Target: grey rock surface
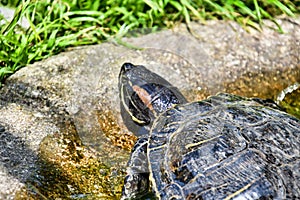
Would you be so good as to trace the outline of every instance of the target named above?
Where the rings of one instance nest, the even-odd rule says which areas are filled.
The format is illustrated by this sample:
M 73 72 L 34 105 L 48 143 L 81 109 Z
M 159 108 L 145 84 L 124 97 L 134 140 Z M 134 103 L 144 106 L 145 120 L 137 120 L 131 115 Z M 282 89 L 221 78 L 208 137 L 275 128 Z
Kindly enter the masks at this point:
M 279 92 L 289 85 L 300 81 L 300 18 L 280 21 L 287 34 L 280 34 L 266 27 L 263 32 L 251 31 L 247 32 L 236 24 L 232 22 L 212 21 L 204 25 L 193 23 L 192 28 L 195 35 L 190 34 L 184 25 L 168 30 L 135 38 L 124 38 L 124 41 L 145 49 L 139 51 L 109 42 L 98 45 L 75 48 L 40 62 L 35 63 L 20 70 L 8 79 L 0 91 L 0 199 L 14 199 L 16 194 L 22 187 L 27 185 L 28 180 L 37 178 L 40 170 L 37 164 L 40 146 L 46 136 L 52 136 L 58 133 L 63 135 L 62 126 L 67 121 L 72 121 L 83 144 L 96 153 L 104 164 L 124 171 L 130 151 L 126 150 L 133 144 L 133 137 L 126 130 L 120 118 L 119 101 L 117 87 L 119 68 L 125 62 L 131 62 L 135 64 L 141 64 L 158 73 L 180 89 L 191 100 L 201 99 L 218 92 L 224 91 L 247 96 L 256 96 L 266 98 L 274 98 Z
M 7 21 L 11 21 L 14 16 L 15 12 L 15 9 L 7 7 L 5 7 L 1 6 L 1 3 L 0 6 L 0 13 Z M 19 20 L 18 24 L 24 28 L 25 28 L 25 29 L 29 27 L 30 25 L 28 21 L 25 17 L 23 17 Z
M 181 56 L 186 59 L 193 65 L 193 69 L 189 72 L 196 77 L 198 87 L 206 88 L 211 95 L 221 91 L 228 92 L 250 96 L 257 96 L 271 98 L 277 95 L 278 91 L 296 81 L 299 80 L 300 74 L 299 70 L 300 40 L 300 21 L 298 17 L 297 19 L 286 19 L 278 20 L 278 22 L 283 28 L 286 34 L 281 34 L 275 31 L 271 28 L 264 27 L 263 32 L 260 32 L 250 29 L 248 31 L 233 22 L 228 22 L 210 21 L 204 26 L 198 23 L 192 23 L 193 37 L 183 24 L 173 30 L 169 30 L 136 38 L 129 38 L 124 40 L 134 45 L 145 48 L 164 49 Z M 270 22 L 266 21 L 269 26 L 275 28 Z

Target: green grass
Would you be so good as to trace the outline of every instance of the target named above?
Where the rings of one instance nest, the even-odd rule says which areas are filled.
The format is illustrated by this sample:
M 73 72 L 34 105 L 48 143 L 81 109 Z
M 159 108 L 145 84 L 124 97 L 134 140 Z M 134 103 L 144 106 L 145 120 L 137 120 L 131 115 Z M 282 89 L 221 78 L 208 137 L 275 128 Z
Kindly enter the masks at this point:
M 217 1 L 207 0 L 110 0 L 103 1 L 83 0 L 49 0 L 15 1 L 1 0 L 0 3 L 13 7 L 19 5 L 16 10 L 15 16 L 11 22 L 6 22 L 0 17 L 0 84 L 11 74 L 30 63 L 43 59 L 60 52 L 71 46 L 75 46 L 99 43 L 111 38 L 117 39 L 123 36 L 130 31 L 135 29 L 144 30 L 154 30 L 158 28 L 168 28 L 179 22 L 184 22 L 188 25 L 193 20 L 223 19 L 236 21 L 245 27 L 250 26 L 260 30 L 263 26 L 263 19 L 270 19 L 277 24 L 273 17 L 281 15 L 293 16 L 299 12 L 300 4 L 300 0 L 295 1 L 283 0 L 263 0 L 265 1 L 251 0 L 242 1 L 236 0 L 221 0 Z M 30 27 L 26 30 L 22 29 L 17 23 L 22 16 L 26 17 L 30 23 Z M 280 26 L 278 26 L 278 31 L 282 31 Z

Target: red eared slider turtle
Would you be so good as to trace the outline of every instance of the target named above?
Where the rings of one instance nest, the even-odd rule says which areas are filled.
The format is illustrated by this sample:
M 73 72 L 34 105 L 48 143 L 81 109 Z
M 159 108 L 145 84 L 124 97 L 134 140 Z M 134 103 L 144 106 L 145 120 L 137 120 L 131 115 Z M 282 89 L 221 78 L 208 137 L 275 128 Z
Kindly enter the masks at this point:
M 134 147 L 129 161 L 123 190 L 122 199 L 137 199 L 148 193 L 151 188 L 157 198 L 164 199 L 300 199 L 300 121 L 286 113 L 275 108 L 277 105 L 260 99 L 253 99 L 222 93 L 202 101 L 188 103 L 179 90 L 158 75 L 141 66 L 126 63 L 122 66 L 119 78 L 119 83 L 122 117 L 128 128 L 136 134 L 139 138 Z

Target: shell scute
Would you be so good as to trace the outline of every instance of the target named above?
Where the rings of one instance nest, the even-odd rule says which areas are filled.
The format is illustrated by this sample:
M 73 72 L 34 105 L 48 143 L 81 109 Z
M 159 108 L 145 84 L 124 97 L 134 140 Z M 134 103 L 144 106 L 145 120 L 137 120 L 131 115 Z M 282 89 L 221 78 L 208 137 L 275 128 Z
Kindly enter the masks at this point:
M 181 189 L 176 191 L 183 195 L 183 199 L 193 198 L 198 199 L 221 199 L 239 197 L 256 199 L 263 198 L 270 198 L 277 199 L 286 198 L 288 192 L 296 193 L 296 196 L 300 196 L 300 186 L 296 183 L 300 175 L 299 169 L 296 169 L 300 162 L 299 152 L 300 148 L 299 134 L 300 136 L 299 122 L 285 113 L 264 106 L 245 98 L 222 94 L 203 101 L 180 105 L 160 115 L 153 127 L 149 142 L 149 159 L 155 184 L 161 186 L 156 188 L 158 194 L 165 200 L 167 195 L 164 188 L 174 184 Z M 164 144 L 152 150 L 152 136 L 161 134 L 167 136 L 164 140 Z M 287 182 L 293 185 L 290 189 L 286 188 Z M 162 177 L 168 177 L 167 183 Z M 286 119 L 283 123 L 282 118 Z

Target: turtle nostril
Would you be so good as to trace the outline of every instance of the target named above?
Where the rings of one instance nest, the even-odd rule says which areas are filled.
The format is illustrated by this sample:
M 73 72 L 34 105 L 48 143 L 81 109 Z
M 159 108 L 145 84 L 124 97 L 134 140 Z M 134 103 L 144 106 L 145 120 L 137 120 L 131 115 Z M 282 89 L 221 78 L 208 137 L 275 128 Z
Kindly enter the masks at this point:
M 124 63 L 121 68 L 121 71 L 126 72 L 134 68 L 136 66 L 131 63 Z

